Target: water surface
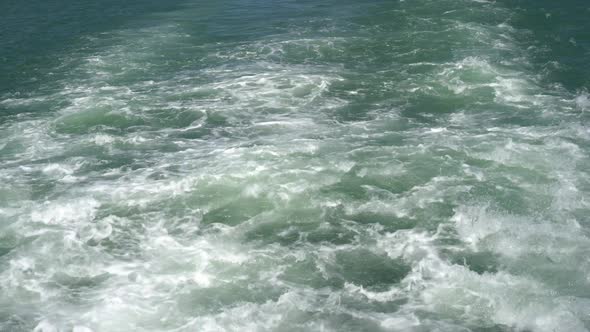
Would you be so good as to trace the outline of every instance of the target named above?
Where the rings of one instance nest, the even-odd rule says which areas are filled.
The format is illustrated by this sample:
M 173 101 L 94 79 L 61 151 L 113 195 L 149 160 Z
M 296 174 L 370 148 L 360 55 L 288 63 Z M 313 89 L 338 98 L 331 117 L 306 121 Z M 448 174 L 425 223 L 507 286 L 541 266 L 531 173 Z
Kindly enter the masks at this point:
M 0 331 L 472 331 L 588 331 L 590 327 L 590 132 L 588 125 L 590 106 L 590 6 L 586 1 L 336 0 L 102 1 L 10 1 L 0 5 Z

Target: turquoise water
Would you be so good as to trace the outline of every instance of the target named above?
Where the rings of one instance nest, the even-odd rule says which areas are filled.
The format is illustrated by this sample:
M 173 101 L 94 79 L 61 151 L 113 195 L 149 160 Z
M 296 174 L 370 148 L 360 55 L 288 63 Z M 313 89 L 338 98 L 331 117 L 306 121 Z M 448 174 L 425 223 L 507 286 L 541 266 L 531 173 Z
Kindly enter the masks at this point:
M 293 0 L 75 1 L 2 1 L 0 8 L 0 331 L 532 331 L 586 331 L 590 330 L 590 64 L 590 5 L 587 1 L 349 0 L 297 1 Z

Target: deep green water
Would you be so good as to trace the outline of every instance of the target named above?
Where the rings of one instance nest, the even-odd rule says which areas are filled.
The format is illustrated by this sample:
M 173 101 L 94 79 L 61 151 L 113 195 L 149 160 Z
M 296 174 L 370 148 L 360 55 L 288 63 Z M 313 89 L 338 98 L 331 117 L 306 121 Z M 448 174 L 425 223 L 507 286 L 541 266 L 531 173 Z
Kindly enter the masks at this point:
M 0 1 L 0 331 L 70 332 L 109 331 L 548 331 L 589 331 L 590 318 L 590 1 L 380 0 L 233 0 L 27 1 Z

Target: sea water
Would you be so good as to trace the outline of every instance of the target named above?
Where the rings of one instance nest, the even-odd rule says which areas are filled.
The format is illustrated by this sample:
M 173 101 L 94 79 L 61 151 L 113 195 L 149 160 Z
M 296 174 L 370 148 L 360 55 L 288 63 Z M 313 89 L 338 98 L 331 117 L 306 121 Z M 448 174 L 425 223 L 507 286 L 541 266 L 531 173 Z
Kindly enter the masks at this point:
M 514 331 L 589 331 L 590 325 L 590 3 L 586 1 L 384 0 L 235 0 L 27 1 L 3 0 L 0 5 L 0 331 L 69 331 Z

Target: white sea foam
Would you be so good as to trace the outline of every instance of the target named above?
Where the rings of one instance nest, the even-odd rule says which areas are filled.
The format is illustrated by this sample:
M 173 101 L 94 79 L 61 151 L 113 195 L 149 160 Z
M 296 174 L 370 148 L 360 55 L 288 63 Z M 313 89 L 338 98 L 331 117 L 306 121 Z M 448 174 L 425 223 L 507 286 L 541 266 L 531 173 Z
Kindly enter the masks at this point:
M 65 224 L 77 222 L 91 221 L 96 214 L 97 208 L 101 205 L 98 201 L 91 199 L 84 198 L 82 199 L 65 202 L 58 202 L 52 203 L 48 202 L 40 206 L 31 213 L 30 217 L 33 222 L 40 222 L 48 224 Z
M 309 21 L 304 28 L 286 20 L 285 32 L 257 37 L 253 34 L 248 42 L 225 42 L 196 45 L 181 23 L 111 31 L 105 47 L 87 51 L 53 88 L 62 91 L 45 96 L 4 98 L 0 105 L 14 109 L 52 103 L 59 110 L 35 117 L 9 117 L 1 124 L 0 151 L 7 161 L 0 172 L 0 220 L 1 258 L 0 304 L 18 301 L 19 306 L 3 306 L 2 317 L 22 315 L 33 331 L 237 331 L 381 329 L 395 331 L 455 331 L 483 327 L 540 332 L 587 330 L 590 241 L 586 232 L 590 177 L 586 171 L 588 131 L 579 120 L 589 106 L 587 93 L 572 94 L 541 85 L 516 37 L 520 32 L 504 20 L 511 12 L 495 1 L 442 2 L 433 9 L 423 6 L 400 1 L 390 12 L 405 19 L 366 24 L 362 18 Z M 170 17 L 192 22 L 198 11 L 187 4 L 187 13 L 172 11 Z M 168 52 L 178 48 L 191 59 L 178 59 Z M 494 18 L 491 24 L 477 23 L 484 16 Z M 370 36 L 382 38 L 378 51 Z M 438 50 L 443 60 L 433 58 L 429 50 Z M 332 36 L 339 23 L 344 30 Z

